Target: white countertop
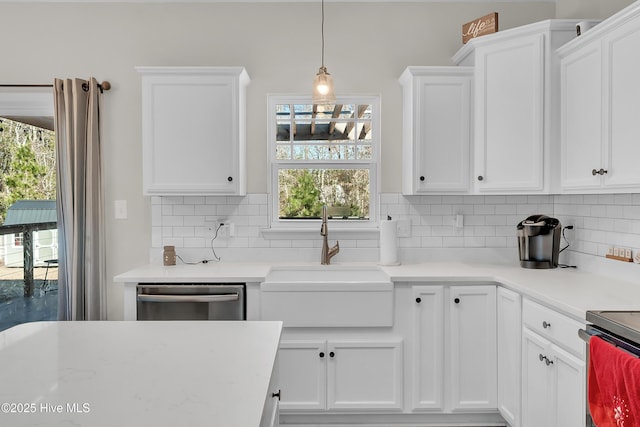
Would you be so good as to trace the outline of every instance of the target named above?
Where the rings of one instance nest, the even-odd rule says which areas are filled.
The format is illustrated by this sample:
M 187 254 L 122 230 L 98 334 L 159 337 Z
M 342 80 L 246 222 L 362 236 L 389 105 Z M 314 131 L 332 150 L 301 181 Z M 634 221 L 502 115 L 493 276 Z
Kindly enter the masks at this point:
M 139 426 L 208 426 L 243 427 L 259 425 L 277 352 L 282 326 L 281 322 L 42 322 L 22 324 L 0 333 L 0 426 L 79 426 L 88 427 Z
M 395 282 L 420 282 L 491 281 L 500 283 L 504 286 L 552 307 L 578 320 L 585 320 L 586 310 L 640 310 L 640 274 L 637 282 L 619 280 L 578 270 L 561 268 L 546 270 L 525 269 L 513 264 L 500 264 L 449 262 L 430 262 L 379 267 Z M 163 266 L 150 264 L 116 276 L 115 281 L 128 283 L 173 281 L 262 282 L 273 266 L 292 265 L 296 266 L 315 265 L 319 264 L 291 263 L 263 263 L 257 262 L 235 263 L 228 262 L 194 265 Z M 326 268 L 338 268 L 355 265 L 365 265 L 376 266 L 376 263 L 345 263 L 326 266 Z

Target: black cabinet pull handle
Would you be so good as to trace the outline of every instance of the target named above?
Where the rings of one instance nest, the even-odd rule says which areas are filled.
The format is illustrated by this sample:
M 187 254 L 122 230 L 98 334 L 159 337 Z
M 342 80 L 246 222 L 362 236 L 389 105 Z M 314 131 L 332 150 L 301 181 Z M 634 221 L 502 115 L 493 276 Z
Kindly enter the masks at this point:
M 230 176 L 227 178 L 228 182 L 232 182 L 233 180 L 234 179 Z
M 460 299 L 459 298 L 455 298 L 454 301 L 454 303 L 458 304 L 460 303 Z
M 543 328 L 545 328 L 546 329 L 551 327 L 551 324 L 545 321 L 543 321 L 542 324 Z
M 320 358 L 324 358 L 325 357 L 325 353 L 324 352 L 320 352 L 319 355 Z
M 422 301 L 420 297 L 418 297 L 415 299 L 416 303 L 421 303 L 421 301 Z
M 277 397 L 280 402 L 281 398 L 281 390 L 279 390 L 275 393 L 273 393 L 271 394 L 272 398 L 273 398 Z
M 420 178 L 420 181 L 425 181 L 425 177 L 424 176 L 420 176 L 419 180 Z
M 332 359 L 335 355 L 335 354 L 333 351 L 329 353 L 329 355 Z

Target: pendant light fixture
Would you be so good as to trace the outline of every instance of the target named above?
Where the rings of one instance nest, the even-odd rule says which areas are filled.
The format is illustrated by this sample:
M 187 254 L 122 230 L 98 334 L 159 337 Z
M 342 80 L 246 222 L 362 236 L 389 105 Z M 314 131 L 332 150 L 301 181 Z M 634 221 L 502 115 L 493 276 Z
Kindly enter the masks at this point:
M 335 103 L 335 96 L 332 76 L 328 72 L 324 64 L 324 0 L 322 0 L 321 34 L 322 42 L 322 59 L 320 68 L 314 79 L 312 99 L 313 104 L 330 104 Z

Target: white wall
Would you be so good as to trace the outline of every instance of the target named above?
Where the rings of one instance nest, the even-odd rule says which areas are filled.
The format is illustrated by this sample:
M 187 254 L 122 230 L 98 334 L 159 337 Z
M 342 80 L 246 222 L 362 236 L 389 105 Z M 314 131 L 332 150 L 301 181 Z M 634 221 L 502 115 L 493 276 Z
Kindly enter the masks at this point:
M 586 18 L 603 19 L 610 16 L 620 10 L 634 2 L 634 0 L 608 0 L 604 1 L 600 0 L 557 0 L 556 13 L 556 18 Z
M 104 95 L 103 130 L 107 215 L 107 274 L 109 278 L 147 261 L 151 238 L 151 199 L 142 196 L 141 183 L 140 76 L 133 70 L 136 65 L 245 65 L 252 79 L 248 94 L 248 112 L 249 192 L 259 194 L 266 192 L 266 94 L 271 93 L 307 93 L 320 61 L 319 3 L 284 3 L 146 4 L 0 3 L 0 39 L 4 41 L 0 79 L 2 83 L 49 83 L 56 77 L 95 77 L 99 80 L 109 80 L 114 88 Z M 493 11 L 499 12 L 501 30 L 554 17 L 557 5 L 543 2 L 489 3 L 355 3 L 327 2 L 326 7 L 326 64 L 335 78 L 336 90 L 343 93 L 379 93 L 382 97 L 382 192 L 395 193 L 400 191 L 400 173 L 401 91 L 396 79 L 407 65 L 451 65 L 450 57 L 461 47 L 461 24 Z M 110 288 L 109 318 L 121 318 L 121 290 L 113 284 Z M 113 220 L 113 200 L 128 201 L 128 220 Z M 573 13 L 578 0 L 558 0 L 567 17 Z

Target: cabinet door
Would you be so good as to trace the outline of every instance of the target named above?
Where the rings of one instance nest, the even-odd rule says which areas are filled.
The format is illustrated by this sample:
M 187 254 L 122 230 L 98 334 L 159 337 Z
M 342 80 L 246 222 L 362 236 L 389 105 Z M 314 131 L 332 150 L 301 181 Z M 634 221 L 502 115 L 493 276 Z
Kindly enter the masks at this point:
M 543 358 L 547 353 L 549 346 L 549 341 L 532 332 L 528 328 L 523 328 L 523 349 L 522 368 L 523 382 L 522 394 L 522 427 L 540 427 L 542 426 L 553 427 L 552 400 L 552 386 L 551 371 L 546 364 Z M 583 400 L 585 395 L 579 396 Z
M 475 145 L 474 162 L 475 188 L 480 192 L 503 191 L 539 191 L 543 189 L 543 177 L 544 122 L 543 111 L 545 95 L 544 80 L 544 35 L 539 34 L 488 46 L 480 47 L 476 50 L 475 106 Z
M 501 414 L 511 427 L 520 427 L 521 379 L 522 374 L 521 363 L 521 350 L 522 346 L 521 335 L 522 328 L 521 317 L 522 310 L 521 305 L 521 297 L 518 293 L 499 287 L 497 291 L 497 341 L 498 379 L 498 408 Z
M 470 119 L 471 77 L 453 77 L 432 78 L 422 77 L 418 80 L 419 101 L 419 129 L 415 143 L 416 155 L 415 159 L 417 163 L 415 169 L 419 192 L 456 191 L 467 191 L 469 187 L 469 171 Z
M 600 43 L 594 43 L 563 58 L 561 64 L 561 85 L 562 89 L 561 112 L 562 119 L 561 142 L 561 185 L 563 189 L 598 188 L 601 184 L 600 175 L 591 174 L 594 169 L 598 170 L 604 167 L 601 154 L 603 131 L 602 86 L 602 67 Z
M 454 410 L 486 409 L 497 409 L 497 375 L 496 344 L 496 286 L 475 285 L 473 286 L 451 286 L 448 304 L 450 329 L 450 364 L 451 403 Z
M 474 70 L 470 67 L 407 67 L 400 80 L 403 86 L 403 164 L 407 166 L 403 171 L 403 194 L 419 194 L 445 192 L 468 192 L 470 184 L 469 176 L 470 164 L 472 78 Z
M 248 77 L 242 67 L 137 67 L 142 76 L 143 182 L 144 194 L 232 194 L 241 195 L 245 190 L 244 165 L 241 161 L 245 148 L 244 88 L 248 82 Z
M 326 350 L 326 341 L 282 341 L 279 348 L 279 377 L 281 393 L 280 409 L 309 409 L 324 410 L 326 406 L 326 361 L 328 357 Z
M 640 97 L 640 86 L 638 82 L 638 69 L 640 69 L 640 19 L 636 18 L 612 31 L 604 40 L 605 81 L 607 82 L 604 101 L 608 116 L 606 123 L 605 138 L 607 160 L 604 169 L 609 170 L 604 179 L 606 186 L 617 187 L 640 186 L 640 169 L 637 164 L 640 157 L 640 123 L 638 111 L 638 101 Z
M 443 406 L 444 338 L 443 293 L 442 286 L 415 286 L 412 295 L 414 303 L 412 311 L 413 333 L 412 382 L 412 409 L 441 409 Z
M 585 387 L 585 362 L 577 358 L 552 344 L 550 353 L 553 354 L 553 362 L 552 366 L 554 373 L 553 393 L 555 406 L 554 413 L 554 425 L 558 427 L 581 427 L 585 426 L 586 418 Z
M 327 373 L 328 395 L 328 409 L 395 409 L 400 410 L 402 406 L 402 377 L 403 369 L 402 342 L 383 342 L 364 341 L 360 342 L 328 342 L 328 353 L 329 357 Z
M 281 394 L 279 375 L 279 363 L 277 358 L 272 373 L 271 379 L 265 400 L 265 403 L 259 427 L 275 427 L 279 426 L 279 401 Z

